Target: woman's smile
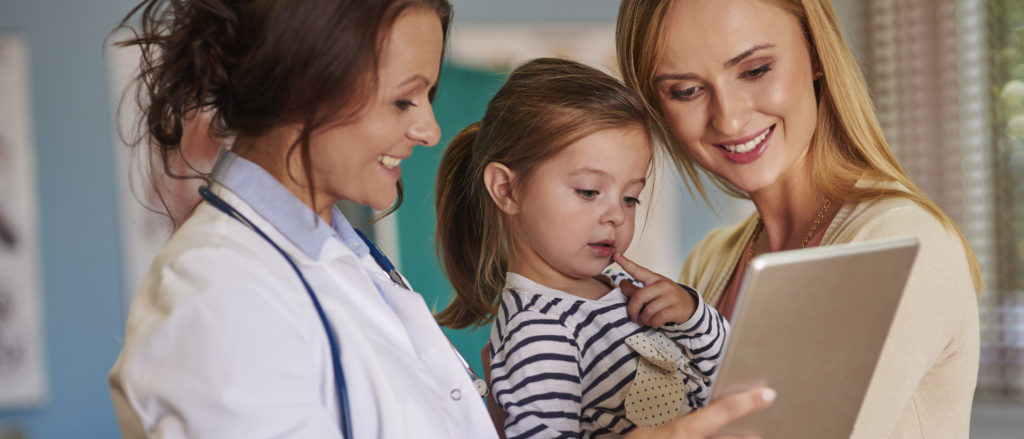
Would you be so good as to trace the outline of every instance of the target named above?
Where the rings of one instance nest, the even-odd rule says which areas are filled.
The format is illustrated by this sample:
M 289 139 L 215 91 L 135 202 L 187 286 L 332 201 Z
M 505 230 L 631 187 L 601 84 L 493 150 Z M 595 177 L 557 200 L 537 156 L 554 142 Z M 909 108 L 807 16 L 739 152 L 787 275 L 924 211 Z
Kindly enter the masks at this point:
M 748 137 L 744 139 L 715 144 L 729 161 L 739 164 L 748 163 L 755 161 L 766 151 L 774 131 L 775 125 L 772 126 L 753 136 Z
M 388 170 L 398 168 L 403 158 L 396 157 L 388 155 L 383 154 L 378 156 L 377 161 L 382 164 L 385 168 L 390 169 Z

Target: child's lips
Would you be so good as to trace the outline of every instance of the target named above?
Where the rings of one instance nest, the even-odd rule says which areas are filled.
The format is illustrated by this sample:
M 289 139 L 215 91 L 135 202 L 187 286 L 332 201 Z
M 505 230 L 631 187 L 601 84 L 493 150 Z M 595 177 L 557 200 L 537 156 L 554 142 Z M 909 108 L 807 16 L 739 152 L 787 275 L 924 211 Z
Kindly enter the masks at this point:
M 588 243 L 588 247 L 596 256 L 604 258 L 611 257 L 615 250 L 614 241 L 606 240 L 592 243 Z

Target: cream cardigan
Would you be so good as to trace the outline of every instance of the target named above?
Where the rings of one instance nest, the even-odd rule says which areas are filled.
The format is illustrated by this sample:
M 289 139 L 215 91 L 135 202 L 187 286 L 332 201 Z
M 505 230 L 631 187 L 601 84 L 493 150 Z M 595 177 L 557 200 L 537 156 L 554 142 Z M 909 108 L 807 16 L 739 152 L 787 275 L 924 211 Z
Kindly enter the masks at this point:
M 968 438 L 970 413 L 977 377 L 979 358 L 979 320 L 976 291 L 963 247 L 956 234 L 946 229 L 936 218 L 914 202 L 903 197 L 844 204 L 825 232 L 821 245 L 827 245 L 901 236 L 917 236 L 921 246 L 902 299 L 857 420 L 852 437 L 869 439 L 888 438 Z M 679 281 L 700 290 L 708 303 L 715 304 L 725 288 L 744 248 L 751 236 L 758 219 L 756 212 L 742 223 L 713 230 L 692 250 L 684 265 Z

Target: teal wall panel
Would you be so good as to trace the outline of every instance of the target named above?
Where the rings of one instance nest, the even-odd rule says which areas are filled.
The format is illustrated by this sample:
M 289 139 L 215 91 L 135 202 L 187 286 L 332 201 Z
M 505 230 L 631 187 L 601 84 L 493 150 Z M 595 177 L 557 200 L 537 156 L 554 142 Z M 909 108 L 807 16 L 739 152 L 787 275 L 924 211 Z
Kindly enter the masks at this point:
M 429 307 L 437 313 L 451 301 L 453 290 L 440 268 L 436 253 L 434 237 L 436 222 L 436 214 L 434 206 L 434 183 L 441 158 L 448 143 L 461 129 L 473 122 L 480 120 L 490 99 L 504 81 L 505 75 L 463 67 L 447 63 L 443 68 L 438 91 L 434 104 L 435 116 L 442 130 L 442 139 L 437 146 L 430 148 L 418 148 L 410 160 L 403 163 L 403 182 L 405 186 L 405 198 L 397 216 L 401 270 L 423 296 Z M 488 325 L 480 328 L 460 330 L 445 330 L 455 345 L 475 369 L 481 374 L 480 352 L 490 331 Z

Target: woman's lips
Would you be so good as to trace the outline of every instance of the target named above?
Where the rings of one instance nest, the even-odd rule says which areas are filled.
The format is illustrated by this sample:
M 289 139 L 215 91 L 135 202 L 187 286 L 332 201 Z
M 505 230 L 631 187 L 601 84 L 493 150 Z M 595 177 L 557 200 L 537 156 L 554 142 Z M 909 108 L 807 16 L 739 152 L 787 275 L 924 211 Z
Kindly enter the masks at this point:
M 400 164 L 404 158 L 400 158 L 383 154 L 377 157 L 378 163 L 384 167 L 388 172 L 392 174 L 397 178 L 401 176 L 401 171 Z
M 739 142 L 734 142 L 727 144 L 716 144 L 725 157 L 732 162 L 740 164 L 749 163 L 755 161 L 765 152 L 774 132 L 775 125 L 774 125 L 748 140 Z

